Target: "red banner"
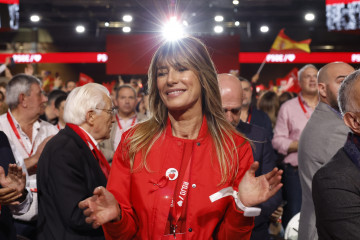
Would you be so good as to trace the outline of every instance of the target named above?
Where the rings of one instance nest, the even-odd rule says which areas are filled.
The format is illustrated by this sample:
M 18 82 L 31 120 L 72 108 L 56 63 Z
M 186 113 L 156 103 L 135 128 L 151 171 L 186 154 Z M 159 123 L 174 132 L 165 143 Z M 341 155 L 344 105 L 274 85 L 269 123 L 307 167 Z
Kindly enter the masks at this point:
M 103 52 L 68 52 L 64 53 L 26 53 L 4 54 L 0 54 L 0 63 L 5 62 L 5 58 L 9 56 L 13 58 L 15 63 L 106 63 L 108 59 L 107 53 Z
M 78 86 L 82 86 L 88 83 L 93 83 L 94 81 L 91 77 L 83 73 L 80 73 L 79 77 Z
M 132 35 L 107 35 L 106 50 L 109 55 L 109 59 L 106 70 L 107 74 L 146 74 L 152 57 L 161 42 L 164 41 L 162 37 L 156 34 L 136 34 Z M 240 46 L 239 44 L 240 40 L 239 36 L 206 36 L 201 38 L 207 47 L 218 72 L 228 72 L 232 69 L 238 69 L 237 55 L 240 50 Z
M 0 0 L 0 3 L 9 4 L 19 4 L 19 0 Z
M 326 0 L 326 5 L 337 4 L 348 4 L 354 2 L 359 2 L 359 0 Z
M 267 63 L 328 63 L 336 61 L 342 61 L 348 63 L 360 63 L 360 53 L 342 52 L 337 52 L 315 53 L 302 53 L 276 54 L 272 54 L 261 52 L 239 52 L 239 63 L 262 63 L 265 58 Z
M 298 81 L 298 70 L 297 68 L 293 68 L 285 77 L 281 78 L 278 78 L 276 81 L 276 85 L 280 87 L 282 91 L 286 91 L 298 93 L 301 91 L 301 88 Z
M 327 63 L 335 61 L 341 61 L 349 63 L 360 63 L 360 52 L 325 52 L 301 53 L 270 54 L 266 52 L 240 52 L 238 55 L 238 63 L 261 63 L 265 58 L 267 63 Z M 104 52 L 70 52 L 66 53 L 34 53 L 4 54 L 0 54 L 0 64 L 5 62 L 5 57 L 13 57 L 15 63 L 107 63 L 108 55 Z M 227 72 L 222 70 L 221 70 L 218 72 Z M 148 70 L 144 68 L 146 72 Z

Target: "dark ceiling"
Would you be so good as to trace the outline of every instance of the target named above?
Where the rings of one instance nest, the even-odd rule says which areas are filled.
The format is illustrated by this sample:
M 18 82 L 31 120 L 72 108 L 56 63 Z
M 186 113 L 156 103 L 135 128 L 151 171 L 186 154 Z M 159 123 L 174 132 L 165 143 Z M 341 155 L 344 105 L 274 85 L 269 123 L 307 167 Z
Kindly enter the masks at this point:
M 326 27 L 325 12 L 325 0 L 240 0 L 237 6 L 233 5 L 232 0 L 86 0 L 20 0 L 20 29 L 16 32 L 0 33 L 0 43 L 11 42 L 41 42 L 52 41 L 57 51 L 106 51 L 106 34 L 124 34 L 120 28 L 105 27 L 104 22 L 115 22 L 121 26 L 129 26 L 133 29 L 130 34 L 158 32 L 167 17 L 175 13 L 189 24 L 188 31 L 194 35 L 214 34 L 213 29 L 215 25 L 214 16 L 219 13 L 225 17 L 222 26 L 226 26 L 223 34 L 233 35 L 238 34 L 241 40 L 240 46 L 242 51 L 267 51 L 280 29 L 284 27 L 287 35 L 296 40 L 302 40 L 308 38 L 313 38 L 311 46 L 313 51 L 326 51 L 327 45 L 332 45 L 335 51 L 358 51 L 359 34 L 355 33 L 328 32 Z M 74 29 L 77 23 L 83 24 L 87 29 L 84 34 L 76 34 Z M 309 11 L 313 12 L 316 17 L 314 22 L 306 22 L 303 15 Z M 130 14 L 134 17 L 132 23 L 124 23 L 121 18 L 125 14 Z M 267 24 L 271 30 L 267 34 L 260 33 L 259 28 L 261 24 Z M 37 23 L 30 22 L 29 17 L 35 13 L 41 17 L 41 21 Z M 239 27 L 234 25 L 234 21 L 240 21 Z M 50 34 L 45 38 L 43 29 Z

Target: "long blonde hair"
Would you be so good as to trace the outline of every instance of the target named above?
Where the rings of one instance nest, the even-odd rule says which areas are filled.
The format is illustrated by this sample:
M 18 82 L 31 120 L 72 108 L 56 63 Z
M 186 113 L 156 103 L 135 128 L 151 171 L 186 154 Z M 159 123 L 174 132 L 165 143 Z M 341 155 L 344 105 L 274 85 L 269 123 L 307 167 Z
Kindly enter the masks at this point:
M 146 160 L 146 158 L 152 146 L 160 137 L 166 129 L 168 114 L 167 108 L 161 100 L 157 86 L 157 70 L 160 65 L 166 63 L 175 68 L 182 66 L 192 71 L 197 75 L 201 85 L 202 103 L 202 111 L 206 118 L 208 125 L 208 129 L 215 145 L 216 153 L 221 171 L 221 184 L 229 180 L 234 180 L 238 170 L 238 157 L 236 153 L 236 149 L 241 146 L 236 146 L 233 135 L 237 133 L 233 126 L 225 119 L 222 108 L 220 94 L 215 67 L 204 44 L 198 39 L 191 37 L 187 37 L 175 42 L 166 42 L 161 45 L 154 55 L 151 62 L 148 73 L 149 101 L 149 107 L 153 117 L 148 120 L 135 126 L 129 134 L 128 140 L 124 145 L 124 150 L 130 159 L 130 165 L 133 169 L 134 159 L 138 149 L 142 149 L 142 161 L 140 166 L 149 170 Z

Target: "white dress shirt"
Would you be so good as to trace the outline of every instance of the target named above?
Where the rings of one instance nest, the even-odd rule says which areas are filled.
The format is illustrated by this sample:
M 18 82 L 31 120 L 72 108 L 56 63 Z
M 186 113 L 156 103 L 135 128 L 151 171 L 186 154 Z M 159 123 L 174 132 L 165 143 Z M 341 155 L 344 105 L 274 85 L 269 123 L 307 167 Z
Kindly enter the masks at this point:
M 133 126 L 138 123 L 137 115 L 135 113 L 133 116 L 126 120 L 122 119 L 118 114 L 116 120 L 116 126 L 114 142 L 113 149 L 116 150 L 116 149 L 119 144 L 120 143 L 122 134 Z M 118 122 L 117 122 L 119 118 L 122 129 L 120 129 Z M 133 125 L 133 123 L 135 117 L 135 121 Z
M 9 110 L 10 115 L 19 134 L 24 145 L 22 145 L 16 136 L 7 118 L 7 113 L 0 116 L 0 130 L 6 134 L 8 138 L 13 152 L 16 160 L 19 165 L 26 169 L 24 162 L 24 159 L 28 158 L 32 148 L 33 148 L 32 155 L 34 155 L 38 147 L 43 141 L 43 140 L 49 136 L 57 134 L 58 130 L 55 126 L 45 121 L 40 120 L 36 121 L 33 125 L 32 138 L 32 143 L 29 138 L 22 130 L 20 125 L 13 116 Z M 28 212 L 23 215 L 19 216 L 14 216 L 14 218 L 26 221 L 34 220 L 36 217 L 38 212 L 37 199 L 37 193 L 33 191 L 33 201 Z M 34 174 L 29 176 L 29 185 L 30 189 L 37 189 L 36 180 L 36 174 Z

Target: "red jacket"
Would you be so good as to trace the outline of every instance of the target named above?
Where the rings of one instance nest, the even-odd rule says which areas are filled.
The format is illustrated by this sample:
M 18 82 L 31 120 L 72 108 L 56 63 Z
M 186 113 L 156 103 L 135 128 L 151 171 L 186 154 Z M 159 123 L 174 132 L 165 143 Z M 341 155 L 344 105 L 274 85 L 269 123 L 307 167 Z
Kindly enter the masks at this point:
M 185 239 L 250 239 L 254 218 L 244 217 L 242 212 L 236 209 L 235 202 L 231 196 L 223 198 L 211 203 L 209 196 L 226 187 L 232 186 L 236 189 L 244 174 L 253 161 L 251 146 L 244 138 L 234 135 L 236 146 L 243 145 L 237 150 L 239 158 L 239 170 L 234 184 L 229 181 L 222 185 L 219 185 L 221 178 L 220 170 L 213 141 L 208 129 L 205 117 L 198 138 L 194 140 L 183 139 L 172 136 L 171 123 L 167 127 L 165 133 L 156 141 L 148 155 L 147 160 L 150 172 L 143 168 L 130 173 L 129 164 L 129 159 L 124 160 L 121 151 L 121 146 L 117 148 L 107 186 L 108 190 L 113 193 L 122 209 L 122 219 L 117 222 L 109 223 L 102 225 L 107 239 L 164 239 L 165 228 L 169 214 L 171 201 L 177 181 L 166 181 L 166 185 L 160 184 L 164 178 L 166 170 L 170 168 L 180 168 L 185 143 L 193 143 L 189 191 L 187 197 L 186 230 Z M 141 160 L 141 151 L 135 155 L 134 169 L 138 166 Z M 155 184 L 159 183 L 160 187 Z

